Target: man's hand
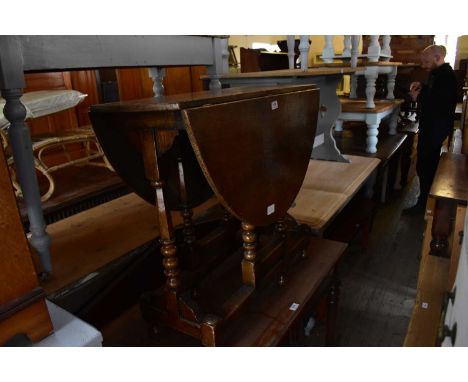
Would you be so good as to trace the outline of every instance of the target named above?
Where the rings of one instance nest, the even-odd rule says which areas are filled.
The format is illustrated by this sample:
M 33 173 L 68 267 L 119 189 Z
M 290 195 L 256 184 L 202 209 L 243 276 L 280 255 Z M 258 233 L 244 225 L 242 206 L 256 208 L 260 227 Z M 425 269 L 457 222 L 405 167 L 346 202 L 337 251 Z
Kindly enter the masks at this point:
M 411 82 L 409 94 L 414 102 L 418 99 L 417 98 L 421 91 L 422 87 L 421 83 L 419 82 L 413 82 L 412 84 Z

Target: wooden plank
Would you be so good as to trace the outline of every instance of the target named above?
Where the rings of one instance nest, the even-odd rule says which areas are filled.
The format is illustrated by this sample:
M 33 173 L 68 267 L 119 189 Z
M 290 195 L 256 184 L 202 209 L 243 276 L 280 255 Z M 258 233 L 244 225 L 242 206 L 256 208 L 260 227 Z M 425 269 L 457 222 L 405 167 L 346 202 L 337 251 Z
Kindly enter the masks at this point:
M 432 223 L 433 217 L 427 216 L 427 224 L 424 236 L 420 269 L 418 278 L 417 293 L 415 304 L 405 340 L 404 346 L 435 346 L 439 325 L 444 293 L 446 292 L 446 288 L 450 263 L 448 259 L 429 255 L 430 247 Z
M 54 271 L 49 280 L 42 284 L 47 293 L 52 293 L 92 273 L 112 261 L 148 242 L 157 238 L 159 234 L 156 208 L 132 193 L 52 224 L 48 226 L 48 232 L 51 237 L 51 255 Z M 211 200 L 194 210 L 195 215 L 215 204 L 215 200 Z M 174 214 L 173 218 L 175 225 L 182 223 L 180 214 Z
M 349 163 L 332 162 L 317 160 L 310 160 L 308 168 L 302 187 L 306 189 L 319 189 L 331 192 L 343 193 L 347 196 L 353 195 L 358 187 L 365 181 L 375 168 L 379 165 L 380 161 L 378 158 L 369 158 L 361 156 L 349 155 L 344 156 L 351 162 Z
M 451 249 L 450 263 L 448 279 L 447 288 L 448 291 L 452 290 L 455 280 L 458 267 L 459 259 L 461 251 L 461 246 L 462 240 L 464 233 L 464 225 L 466 213 L 466 206 L 458 206 L 456 216 L 453 234 Z
M 196 65 L 213 65 L 215 60 L 213 50 L 213 37 L 205 36 L 175 36 L 162 35 L 158 36 L 30 36 L 10 37 L 18 39 L 22 49 L 24 71 L 108 67 L 133 67 L 137 66 L 144 67 L 150 64 L 155 66 Z
M 295 200 L 293 207 L 288 212 L 296 219 L 300 222 L 309 225 L 313 230 L 320 231 L 324 229 L 332 220 L 347 204 L 356 193 L 362 186 L 381 161 L 375 158 L 369 158 L 350 155 L 346 158 L 350 160 L 350 163 L 331 162 L 315 160 L 310 160 L 307 172 L 302 186 Z
M 465 154 L 443 153 L 440 159 L 434 180 L 431 187 L 430 195 L 436 198 L 441 198 L 452 199 L 466 205 L 468 200 L 468 158 Z

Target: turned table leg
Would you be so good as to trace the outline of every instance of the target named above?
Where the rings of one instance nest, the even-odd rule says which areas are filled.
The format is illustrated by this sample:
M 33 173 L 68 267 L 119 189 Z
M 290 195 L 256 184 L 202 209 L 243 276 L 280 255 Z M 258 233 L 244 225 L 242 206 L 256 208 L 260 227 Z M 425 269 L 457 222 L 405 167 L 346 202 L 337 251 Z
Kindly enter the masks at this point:
M 365 71 L 366 85 L 366 108 L 375 108 L 374 97 L 375 97 L 376 89 L 376 82 L 378 75 L 378 67 L 367 67 Z
M 164 194 L 164 183 L 160 178 L 160 171 L 158 161 L 158 155 L 157 132 L 151 130 L 147 130 L 142 133 L 142 151 L 146 177 L 150 182 L 151 186 L 154 188 L 158 219 L 161 248 L 161 253 L 163 257 L 163 261 L 164 273 L 166 277 L 166 308 L 171 314 L 178 315 L 178 292 L 180 285 L 179 261 L 176 255 L 177 249 L 175 242 L 175 238 L 171 215 L 166 206 Z
M 326 324 L 326 346 L 336 346 L 337 342 L 337 324 L 338 308 L 340 289 L 340 282 L 336 275 L 334 275 L 333 278 L 328 295 L 327 302 L 328 302 Z
M 11 146 L 19 180 L 29 219 L 31 236 L 30 241 L 32 246 L 36 249 L 39 256 L 45 272 L 44 278 L 53 271 L 50 256 L 50 238 L 47 233 L 41 205 L 40 194 L 34 162 L 31 139 L 28 127 L 24 121 L 26 114 L 26 110 L 20 99 L 23 93 L 20 89 L 2 89 L 2 95 L 6 101 L 4 109 L 4 113 L 11 125 L 9 131 L 9 141 Z
M 257 243 L 257 237 L 255 231 L 255 227 L 247 222 L 242 222 L 242 236 L 243 240 L 244 256 L 242 262 L 242 275 L 243 283 L 255 286 L 256 282 L 255 271 L 256 249 Z

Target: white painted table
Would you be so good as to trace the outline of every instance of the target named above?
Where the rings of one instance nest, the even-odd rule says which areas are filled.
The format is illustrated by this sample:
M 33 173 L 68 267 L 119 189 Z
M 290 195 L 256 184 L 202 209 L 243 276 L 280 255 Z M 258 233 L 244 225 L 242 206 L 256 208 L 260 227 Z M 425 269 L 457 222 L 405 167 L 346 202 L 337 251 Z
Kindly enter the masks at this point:
M 335 131 L 342 131 L 342 126 L 344 121 L 358 121 L 365 122 L 367 126 L 367 143 L 366 152 L 370 153 L 374 153 L 377 151 L 378 135 L 378 129 L 381 122 L 384 118 L 388 117 L 390 118 L 389 129 L 389 135 L 395 135 L 398 121 L 400 106 L 403 102 L 403 100 L 395 100 L 391 101 L 381 100 L 375 101 L 375 107 L 372 109 L 368 109 L 364 100 L 352 100 L 345 98 L 340 98 L 341 106 L 341 112 L 338 117 L 335 126 Z

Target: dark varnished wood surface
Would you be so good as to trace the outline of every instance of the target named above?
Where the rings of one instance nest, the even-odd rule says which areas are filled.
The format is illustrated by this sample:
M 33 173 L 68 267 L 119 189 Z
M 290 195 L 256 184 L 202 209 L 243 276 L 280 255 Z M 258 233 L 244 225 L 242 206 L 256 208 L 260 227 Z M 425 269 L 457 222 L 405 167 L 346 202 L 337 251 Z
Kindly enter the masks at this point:
M 408 135 L 399 133 L 392 135 L 387 134 L 379 127 L 379 131 L 377 147 L 377 152 L 372 154 L 365 151 L 366 147 L 367 129 L 365 125 L 351 128 L 346 128 L 341 132 L 334 132 L 334 137 L 341 152 L 348 155 L 356 155 L 380 159 L 384 165 L 395 153 L 396 153 L 406 139 Z
M 256 295 L 245 312 L 227 328 L 225 338 L 221 345 L 230 346 L 274 346 L 279 344 L 286 338 L 289 331 L 293 326 L 304 314 L 310 303 L 331 274 L 346 248 L 346 244 L 318 238 L 311 238 L 307 253 L 307 257 L 300 261 L 290 273 L 295 276 L 287 280 L 283 287 L 273 284 L 266 288 Z M 289 310 L 293 302 L 299 305 L 296 310 Z
M 211 195 L 206 179 L 224 204 L 233 214 L 254 224 L 266 224 L 272 222 L 287 211 L 299 189 L 306 172 L 315 134 L 317 120 L 319 91 L 312 85 L 274 87 L 238 87 L 215 92 L 207 91 L 157 99 L 141 100 L 95 106 L 91 114 L 94 129 L 108 158 L 121 177 L 141 196 L 150 202 L 154 201 L 154 193 L 144 172 L 142 146 L 132 134 L 150 130 L 158 132 L 168 129 L 180 129 L 176 141 L 178 149 L 173 144 L 163 152 L 159 161 L 162 178 L 165 182 L 165 195 L 170 209 L 178 209 L 181 204 L 177 196 L 177 149 L 182 153 L 184 165 L 184 175 L 187 188 L 188 206 L 193 207 L 207 200 Z M 268 216 L 267 207 L 275 204 L 275 211 Z M 180 113 L 181 109 L 187 110 L 184 122 Z M 272 103 L 276 101 L 279 107 L 273 110 Z M 186 126 L 190 141 L 183 130 Z M 206 106 L 195 110 L 200 104 Z
M 202 106 L 202 105 L 236 101 L 242 99 L 260 97 L 272 94 L 279 94 L 312 87 L 310 85 L 294 85 L 281 87 L 275 86 L 250 86 L 204 91 L 178 94 L 167 96 L 147 98 L 143 99 L 119 102 L 115 102 L 91 106 L 91 112 L 107 113 L 118 112 L 140 112 L 163 111 L 173 111 Z
M 317 89 L 284 94 L 188 110 L 184 112 L 184 119 L 191 142 L 206 177 L 219 199 L 229 211 L 241 220 L 257 225 L 271 224 L 284 215 L 291 205 L 300 188 L 307 169 L 315 135 L 319 95 Z M 277 108 L 273 110 L 272 104 L 277 103 Z
M 468 157 L 463 154 L 443 153 L 440 159 L 436 174 L 430 191 L 430 196 L 437 198 L 451 199 L 460 203 L 466 204 L 468 200 Z

